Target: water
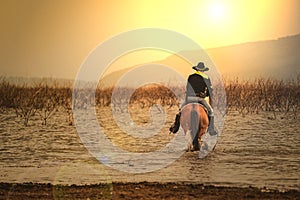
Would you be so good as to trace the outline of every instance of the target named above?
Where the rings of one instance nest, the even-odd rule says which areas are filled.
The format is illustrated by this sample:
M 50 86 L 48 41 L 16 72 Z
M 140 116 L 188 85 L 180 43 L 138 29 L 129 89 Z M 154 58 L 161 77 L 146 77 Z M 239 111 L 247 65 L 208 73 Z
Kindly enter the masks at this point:
M 224 128 L 214 152 L 203 159 L 198 159 L 198 152 L 185 152 L 183 148 L 170 148 L 163 154 L 156 157 L 131 157 L 131 160 L 122 154 L 111 150 L 110 155 L 114 154 L 114 160 L 100 152 L 103 165 L 94 157 L 95 153 L 88 150 L 82 143 L 74 126 L 68 126 L 67 117 L 64 113 L 58 112 L 49 119 L 47 126 L 42 125 L 42 122 L 38 116 L 34 116 L 29 122 L 29 126 L 25 127 L 21 118 L 15 116 L 13 110 L 7 110 L 0 113 L 0 182 L 34 182 L 72 184 L 88 184 L 117 181 L 128 182 L 154 181 L 163 182 L 194 182 L 221 186 L 254 187 L 265 187 L 273 189 L 285 190 L 294 189 L 299 190 L 300 182 L 300 158 L 299 131 L 300 125 L 297 119 L 290 118 L 280 119 L 270 119 L 272 113 L 264 113 L 242 116 L 234 112 L 227 115 L 225 121 Z M 144 154 L 158 151 L 166 146 L 175 136 L 168 134 L 168 126 L 172 123 L 176 110 L 170 110 L 165 119 L 166 123 L 157 133 L 147 138 L 137 138 L 123 133 L 110 117 L 112 113 L 106 112 L 98 113 L 99 123 L 114 147 L 118 147 L 126 152 Z M 138 117 L 133 114 L 133 123 L 146 127 L 151 120 L 151 116 L 141 110 Z M 177 137 L 182 141 L 184 137 L 182 132 Z M 89 143 L 97 142 L 97 138 Z M 165 112 L 158 109 L 157 112 Z

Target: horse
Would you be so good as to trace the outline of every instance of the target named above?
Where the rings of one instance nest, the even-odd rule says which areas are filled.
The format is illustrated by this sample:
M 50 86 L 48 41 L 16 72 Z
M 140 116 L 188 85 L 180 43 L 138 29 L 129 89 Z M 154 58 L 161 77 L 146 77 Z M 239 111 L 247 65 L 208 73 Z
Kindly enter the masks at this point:
M 205 109 L 202 104 L 196 103 L 188 103 L 181 109 L 181 113 L 180 122 L 181 126 L 183 129 L 187 139 L 188 144 L 187 151 L 195 151 L 199 150 L 199 143 L 201 139 L 201 138 L 206 132 L 208 128 L 209 124 L 209 119 L 207 113 Z

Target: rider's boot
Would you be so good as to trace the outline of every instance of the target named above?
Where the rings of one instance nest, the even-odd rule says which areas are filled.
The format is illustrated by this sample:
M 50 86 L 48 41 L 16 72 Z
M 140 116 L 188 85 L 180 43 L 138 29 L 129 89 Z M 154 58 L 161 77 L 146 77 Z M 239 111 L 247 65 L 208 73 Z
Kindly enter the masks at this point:
M 170 128 L 169 127 L 170 132 L 175 133 L 177 133 L 179 129 L 180 125 L 180 117 L 181 113 L 177 113 L 179 114 L 176 114 L 175 121 Z
M 214 124 L 214 116 L 210 116 L 209 119 L 209 124 L 208 131 L 211 136 L 214 136 L 218 134 L 215 129 Z

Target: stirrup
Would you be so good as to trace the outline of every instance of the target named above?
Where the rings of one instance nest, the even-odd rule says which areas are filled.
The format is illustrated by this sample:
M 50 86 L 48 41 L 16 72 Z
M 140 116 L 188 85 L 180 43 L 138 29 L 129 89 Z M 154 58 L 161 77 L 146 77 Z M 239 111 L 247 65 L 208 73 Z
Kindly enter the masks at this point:
M 169 129 L 170 132 L 174 133 L 174 134 L 178 132 L 179 128 L 179 126 L 174 123 Z
M 209 130 L 208 132 L 210 136 L 214 136 L 219 134 L 213 129 L 214 130 Z
M 177 133 L 180 127 L 180 119 L 181 113 L 177 113 L 179 114 L 176 114 L 175 121 L 169 129 L 169 131 L 175 134 L 176 133 Z

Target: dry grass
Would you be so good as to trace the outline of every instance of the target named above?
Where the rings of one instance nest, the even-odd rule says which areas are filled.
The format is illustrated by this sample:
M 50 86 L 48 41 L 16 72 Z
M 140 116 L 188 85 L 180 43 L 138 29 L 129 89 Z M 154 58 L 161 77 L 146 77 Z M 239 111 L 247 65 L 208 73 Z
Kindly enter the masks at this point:
M 253 81 L 240 82 L 238 78 L 233 81 L 225 81 L 225 87 L 227 98 L 227 108 L 230 110 L 237 110 L 243 115 L 250 113 L 257 113 L 263 111 L 273 112 L 275 119 L 277 113 L 285 117 L 288 113 L 292 113 L 296 117 L 297 113 L 300 108 L 300 75 L 297 80 L 292 80 L 288 82 L 285 82 L 281 80 L 263 79 L 257 79 Z
M 70 116 L 72 112 L 71 106 L 72 98 L 72 92 L 71 85 L 60 86 L 54 85 L 49 85 L 41 83 L 33 86 L 24 84 L 22 85 L 18 85 L 10 83 L 4 80 L 0 81 L 0 108 L 1 112 L 5 112 L 6 109 L 14 109 L 17 116 L 24 119 L 24 125 L 27 126 L 30 118 L 35 115 L 39 115 L 41 119 L 43 124 L 46 125 L 48 120 L 56 111 L 60 110 L 66 113 Z
M 68 123 L 72 125 L 72 94 L 77 97 L 73 105 L 77 108 L 85 108 L 90 105 L 103 107 L 112 105 L 113 109 L 119 109 L 121 105 L 126 105 L 137 104 L 142 108 L 150 107 L 156 104 L 166 107 L 180 106 L 179 100 L 184 99 L 184 87 L 168 87 L 156 84 L 144 86 L 133 91 L 133 88 L 98 88 L 94 96 L 90 90 L 78 90 L 73 94 L 71 83 L 63 85 L 41 83 L 33 85 L 18 85 L 5 81 L 5 79 L 1 79 L 0 84 L 0 111 L 4 113 L 6 109 L 14 109 L 17 116 L 24 118 L 24 125 L 27 126 L 31 117 L 35 115 L 39 115 L 43 124 L 46 125 L 48 120 L 55 112 L 59 110 L 65 113 L 68 118 Z M 280 117 L 284 117 L 291 113 L 295 118 L 300 108 L 300 75 L 297 80 L 286 82 L 280 80 L 262 79 L 257 79 L 253 81 L 241 82 L 238 78 L 233 81 L 224 81 L 227 101 L 227 111 L 235 110 L 244 115 L 251 113 L 257 113 L 261 111 L 273 112 L 275 119 L 280 113 Z M 214 107 L 221 107 L 225 96 L 222 96 L 221 87 L 217 85 L 214 89 L 214 96 L 213 103 Z M 178 100 L 173 91 L 180 95 Z M 111 98 L 113 93 L 115 98 Z M 128 94 L 133 94 L 129 97 L 128 98 Z

